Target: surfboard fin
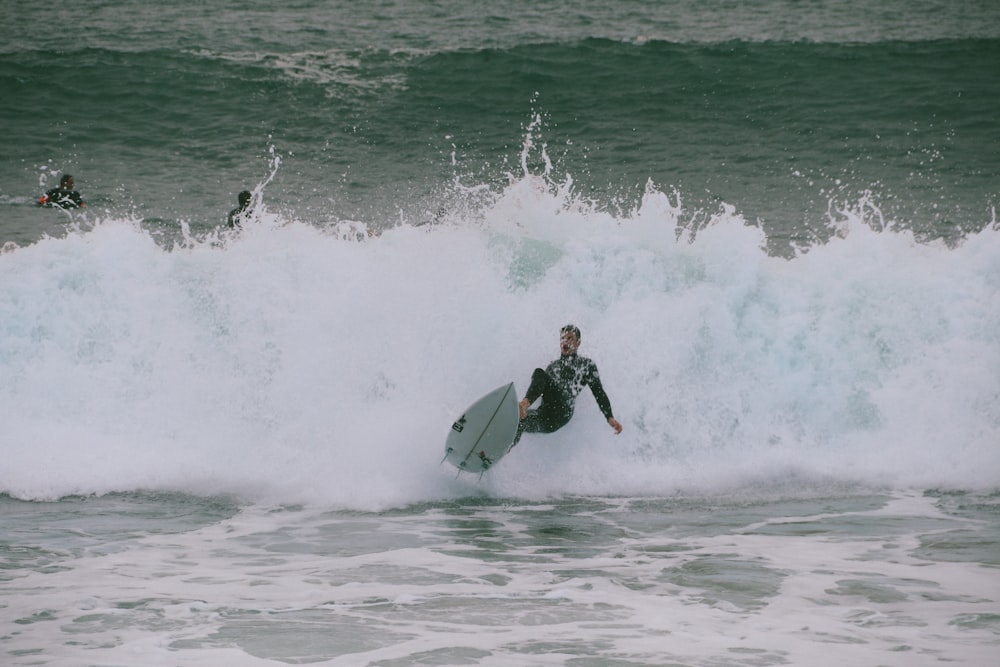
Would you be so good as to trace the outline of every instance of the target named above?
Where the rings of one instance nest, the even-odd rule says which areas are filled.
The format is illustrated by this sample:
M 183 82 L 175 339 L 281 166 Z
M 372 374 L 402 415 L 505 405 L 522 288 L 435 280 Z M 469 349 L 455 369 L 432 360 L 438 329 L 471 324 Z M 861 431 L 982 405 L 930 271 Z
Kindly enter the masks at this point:
M 492 460 L 486 455 L 485 451 L 480 451 L 477 456 L 480 458 L 483 471 L 488 470 L 492 464 Z

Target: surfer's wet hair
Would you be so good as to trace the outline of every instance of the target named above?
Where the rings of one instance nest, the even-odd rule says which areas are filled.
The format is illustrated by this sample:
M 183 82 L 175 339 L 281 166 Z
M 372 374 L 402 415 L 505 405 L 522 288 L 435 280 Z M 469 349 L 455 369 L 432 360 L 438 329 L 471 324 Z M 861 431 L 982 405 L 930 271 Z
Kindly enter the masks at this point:
M 570 333 L 574 335 L 577 340 L 581 340 L 581 334 L 580 330 L 576 325 L 569 324 L 561 328 L 561 334 Z

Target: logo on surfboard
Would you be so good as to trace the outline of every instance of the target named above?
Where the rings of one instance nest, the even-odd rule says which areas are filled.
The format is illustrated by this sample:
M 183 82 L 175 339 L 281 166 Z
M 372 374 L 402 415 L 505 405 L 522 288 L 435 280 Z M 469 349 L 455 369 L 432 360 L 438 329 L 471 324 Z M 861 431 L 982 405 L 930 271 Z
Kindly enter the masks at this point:
M 460 433 L 463 431 L 466 421 L 465 415 L 463 415 L 458 421 L 454 422 L 452 426 L 452 430 Z

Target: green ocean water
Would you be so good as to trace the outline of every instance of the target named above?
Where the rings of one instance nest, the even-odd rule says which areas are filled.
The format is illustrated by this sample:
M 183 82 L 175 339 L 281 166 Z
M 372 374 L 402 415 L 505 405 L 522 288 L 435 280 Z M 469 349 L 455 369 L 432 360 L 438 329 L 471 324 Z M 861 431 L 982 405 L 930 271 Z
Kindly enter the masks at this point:
M 831 209 L 872 204 L 890 224 L 915 229 L 921 236 L 955 238 L 990 223 L 997 198 L 1000 135 L 994 107 L 1000 98 L 998 12 L 990 3 L 906 3 L 876 12 L 859 3 L 770 3 L 755 11 L 725 3 L 544 3 L 394 3 L 365 9 L 344 2 L 287 6 L 218 2 L 155 7 L 103 2 L 80 12 L 51 11 L 43 22 L 22 7 L 13 12 L 0 53 L 0 190 L 5 240 L 25 242 L 59 228 L 65 219 L 32 211 L 30 203 L 63 172 L 72 172 L 93 209 L 137 217 L 169 237 L 183 221 L 198 229 L 216 227 L 235 203 L 236 192 L 263 182 L 279 156 L 280 168 L 264 194 L 270 208 L 289 218 L 318 223 L 358 219 L 375 228 L 426 221 L 469 204 L 466 188 L 499 189 L 526 169 L 560 183 L 570 181 L 575 194 L 612 213 L 633 210 L 648 183 L 681 196 L 693 227 L 726 204 L 766 231 L 777 253 L 791 241 L 807 245 L 825 237 Z M 529 135 L 535 150 L 520 161 Z M 74 30 L 48 30 L 68 22 Z

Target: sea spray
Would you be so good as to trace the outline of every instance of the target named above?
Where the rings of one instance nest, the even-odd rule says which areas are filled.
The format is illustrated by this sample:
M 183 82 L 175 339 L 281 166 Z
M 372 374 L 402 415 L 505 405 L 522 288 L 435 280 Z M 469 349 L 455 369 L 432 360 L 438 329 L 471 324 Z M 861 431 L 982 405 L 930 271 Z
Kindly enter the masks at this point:
M 438 464 L 449 421 L 470 399 L 507 380 L 524 391 L 531 370 L 556 356 L 558 327 L 571 321 L 583 328 L 583 352 L 594 358 L 625 431 L 617 438 L 603 423 L 589 395 L 580 396 L 576 419 L 559 434 L 526 438 L 483 487 L 513 494 L 667 494 L 684 489 L 717 489 L 762 484 L 857 484 L 883 487 L 996 485 L 1000 479 L 994 448 L 998 438 L 998 307 L 997 231 L 989 227 L 954 247 L 852 219 L 829 240 L 790 260 L 767 255 L 763 233 L 723 206 L 695 233 L 678 229 L 681 202 L 649 185 L 640 207 L 620 218 L 589 206 L 543 176 L 526 175 L 503 190 L 471 224 L 403 225 L 372 237 L 290 221 L 251 225 L 226 240 L 188 238 L 183 246 L 165 250 L 133 222 L 112 220 L 2 256 L 1 354 L 5 406 L 3 491 L 25 499 L 140 489 L 239 494 L 370 508 L 468 493 L 467 480 L 452 480 Z

